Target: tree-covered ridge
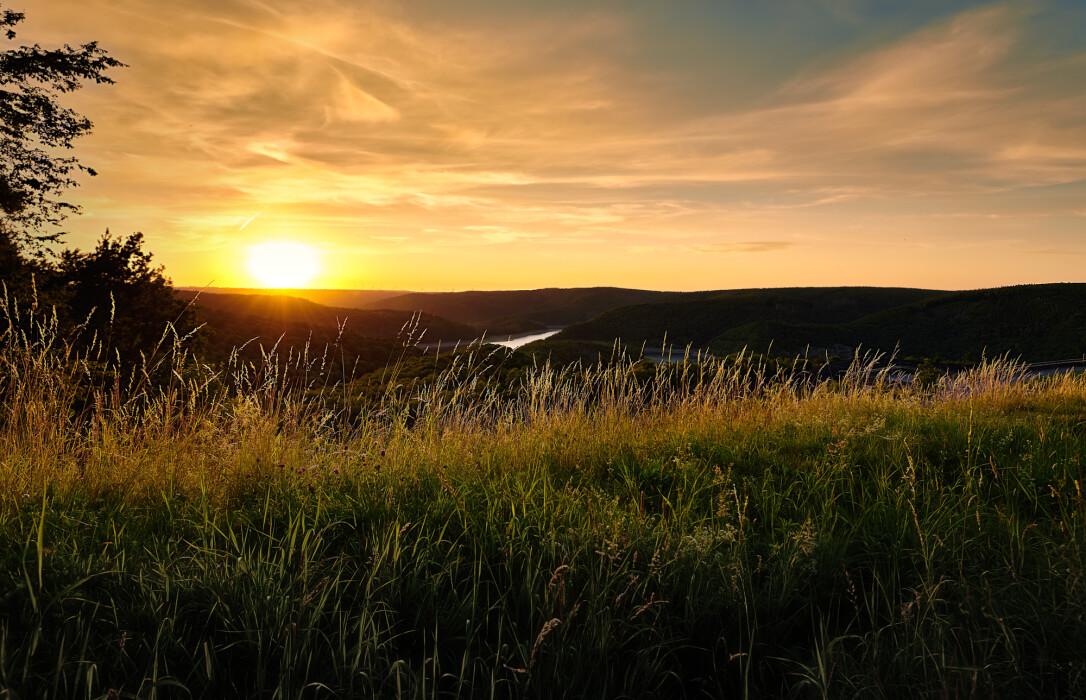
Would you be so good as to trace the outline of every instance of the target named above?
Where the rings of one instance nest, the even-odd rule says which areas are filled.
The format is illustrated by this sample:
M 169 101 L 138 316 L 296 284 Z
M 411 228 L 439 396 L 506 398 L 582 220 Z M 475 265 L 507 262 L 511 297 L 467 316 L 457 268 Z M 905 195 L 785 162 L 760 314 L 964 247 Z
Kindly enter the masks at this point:
M 834 288 L 743 290 L 719 293 L 711 299 L 660 303 L 620 308 L 566 329 L 555 338 L 609 342 L 617 338 L 630 345 L 658 345 L 663 341 L 682 347 L 688 344 L 722 354 L 749 350 L 784 355 L 851 355 L 858 347 L 906 356 L 926 356 L 953 359 L 1009 354 L 1030 361 L 1080 358 L 1086 351 L 1086 284 L 1050 284 L 1017 286 L 962 292 L 852 287 Z
M 751 323 L 772 320 L 831 323 L 853 320 L 873 312 L 927 298 L 942 293 L 930 290 L 864 287 L 841 287 L 837 288 L 793 288 L 728 290 L 690 294 L 675 300 L 624 307 L 602 314 L 586 322 L 573 325 L 558 335 L 559 339 L 610 341 L 620 337 L 624 343 L 659 345 L 665 338 L 671 344 L 703 346 L 726 329 Z
M 369 303 L 367 308 L 378 308 L 428 312 L 454 321 L 469 324 L 492 335 L 524 332 L 562 326 L 583 321 L 611 309 L 641 303 L 685 296 L 680 293 L 606 287 L 587 288 L 449 292 L 445 293 L 410 293 Z

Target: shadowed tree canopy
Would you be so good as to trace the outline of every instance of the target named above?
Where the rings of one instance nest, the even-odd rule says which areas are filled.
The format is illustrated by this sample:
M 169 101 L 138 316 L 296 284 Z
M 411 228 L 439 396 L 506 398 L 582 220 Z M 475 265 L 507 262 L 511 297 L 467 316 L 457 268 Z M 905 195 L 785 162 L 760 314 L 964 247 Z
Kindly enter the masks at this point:
M 37 45 L 12 48 L 0 53 L 0 221 L 31 254 L 39 256 L 43 253 L 43 242 L 56 240 L 60 234 L 49 230 L 79 208 L 60 199 L 65 190 L 78 184 L 75 177 L 80 171 L 94 176 L 94 171 L 62 152 L 72 148 L 73 141 L 91 130 L 92 124 L 89 119 L 60 104 L 59 96 L 78 90 L 85 82 L 112 83 L 106 71 L 123 65 L 92 42 L 76 48 L 66 45 L 58 49 L 46 50 Z M 15 26 L 24 19 L 24 13 L 0 9 L 0 28 L 9 42 L 16 38 Z
M 195 313 L 187 303 L 176 296 L 169 280 L 163 273 L 163 267 L 151 265 L 152 254 L 143 251 L 143 233 L 134 233 L 123 239 L 114 239 L 108 231 L 90 252 L 68 249 L 61 253 L 57 267 L 60 280 L 68 297 L 67 307 L 72 323 L 84 323 L 107 347 L 116 348 L 124 359 L 134 359 L 139 352 L 151 352 L 162 337 L 167 325 L 172 323 L 182 336 L 195 326 Z

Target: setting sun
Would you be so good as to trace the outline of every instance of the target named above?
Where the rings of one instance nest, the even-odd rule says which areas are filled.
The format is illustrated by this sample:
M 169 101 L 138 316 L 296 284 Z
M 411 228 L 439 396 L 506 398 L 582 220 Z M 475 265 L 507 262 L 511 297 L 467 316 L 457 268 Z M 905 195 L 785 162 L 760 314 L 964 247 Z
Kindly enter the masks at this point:
M 290 241 L 274 241 L 253 245 L 248 248 L 246 264 L 250 274 L 264 288 L 303 288 L 319 271 L 320 266 L 317 252 L 312 246 Z

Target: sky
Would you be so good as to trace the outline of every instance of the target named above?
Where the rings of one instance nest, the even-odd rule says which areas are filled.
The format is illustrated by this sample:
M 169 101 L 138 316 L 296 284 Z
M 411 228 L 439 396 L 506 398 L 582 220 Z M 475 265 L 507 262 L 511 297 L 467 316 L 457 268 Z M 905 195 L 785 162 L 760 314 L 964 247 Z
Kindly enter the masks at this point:
M 320 263 L 310 287 L 436 291 L 602 286 L 676 290 L 855 285 L 964 289 L 1026 283 L 1086 281 L 1086 4 L 1078 0 L 1018 0 L 1011 2 L 816 0 L 546 0 L 306 0 L 5 0 L 2 6 L 28 14 L 15 42 L 53 47 L 94 41 L 129 67 L 112 72 L 116 85 L 91 86 L 64 99 L 96 124 L 73 154 L 100 173 L 67 194 L 84 212 L 66 223 L 66 244 L 89 249 L 107 228 L 119 236 L 141 230 L 156 260 L 177 285 L 258 286 L 244 262 L 253 246 L 269 242 L 306 242 Z

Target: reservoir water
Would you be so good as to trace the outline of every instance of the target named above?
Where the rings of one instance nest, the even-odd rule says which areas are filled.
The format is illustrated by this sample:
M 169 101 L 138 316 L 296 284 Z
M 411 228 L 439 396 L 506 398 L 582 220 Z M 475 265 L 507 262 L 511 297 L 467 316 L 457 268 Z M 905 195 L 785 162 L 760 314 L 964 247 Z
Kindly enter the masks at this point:
M 513 349 L 515 349 L 537 340 L 548 338 L 559 332 L 559 329 L 535 333 L 506 336 L 504 340 L 498 340 L 497 336 L 493 338 L 487 338 L 486 342 L 504 346 Z
M 468 341 L 423 342 L 415 344 L 418 349 L 426 351 L 448 352 L 458 349 L 464 349 L 481 342 L 503 346 L 511 349 L 515 349 L 534 341 L 548 338 L 559 332 L 562 329 L 552 329 L 542 332 L 535 332 L 523 334 L 487 336 L 481 339 L 476 339 Z

